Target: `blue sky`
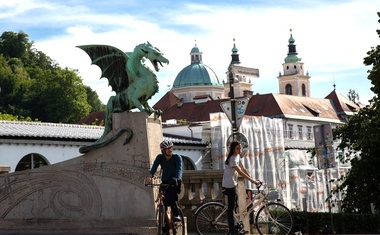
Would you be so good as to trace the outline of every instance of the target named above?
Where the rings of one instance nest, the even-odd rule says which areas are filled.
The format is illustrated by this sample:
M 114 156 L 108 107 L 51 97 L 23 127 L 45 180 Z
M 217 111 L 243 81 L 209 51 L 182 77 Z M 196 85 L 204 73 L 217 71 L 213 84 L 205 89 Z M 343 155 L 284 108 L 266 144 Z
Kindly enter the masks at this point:
M 168 90 L 178 73 L 190 63 L 190 52 L 195 43 L 203 53 L 203 62 L 214 70 L 220 80 L 226 80 L 226 72 L 231 59 L 231 52 L 234 37 L 239 53 L 242 66 L 258 68 L 261 76 L 253 81 L 253 93 L 278 93 L 278 76 L 287 53 L 291 27 L 299 57 L 304 61 L 304 67 L 311 77 L 311 97 L 322 98 L 332 91 L 334 82 L 338 92 L 346 96 L 351 88 L 359 94 L 361 102 L 366 103 L 374 95 L 370 90 L 371 85 L 367 77 L 367 70 L 372 68 L 363 65 L 363 59 L 371 47 L 379 44 L 379 38 L 375 31 L 379 28 L 377 12 L 378 0 L 339 1 L 255 0 L 230 1 L 224 0 L 213 1 L 155 0 L 110 0 L 106 1 L 88 0 L 0 0 L 0 31 L 24 31 L 34 43 L 36 49 L 42 51 L 62 66 L 77 69 L 85 84 L 97 92 L 103 103 L 107 103 L 109 97 L 115 94 L 108 85 L 107 78 L 100 79 L 100 68 L 90 64 L 89 56 L 75 46 L 89 44 L 105 44 L 114 46 L 124 51 L 132 51 L 136 45 L 148 41 L 161 50 L 171 62 L 157 73 L 160 89 L 150 102 L 153 106 Z

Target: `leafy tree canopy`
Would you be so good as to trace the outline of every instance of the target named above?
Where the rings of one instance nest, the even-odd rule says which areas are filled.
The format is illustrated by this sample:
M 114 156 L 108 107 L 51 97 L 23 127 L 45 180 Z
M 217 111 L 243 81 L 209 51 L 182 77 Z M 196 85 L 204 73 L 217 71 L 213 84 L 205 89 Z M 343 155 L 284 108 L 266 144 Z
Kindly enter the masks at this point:
M 99 111 L 104 110 L 105 106 L 101 103 L 97 94 L 89 87 L 84 85 L 76 70 L 61 67 L 47 55 L 33 47 L 33 42 L 29 41 L 28 35 L 21 31 L 17 33 L 13 32 L 4 32 L 0 37 L 0 112 L 18 117 L 27 117 L 31 119 L 37 119 L 46 122 L 53 122 L 74 123 L 94 111 Z
M 367 56 L 364 59 L 364 64 L 373 67 L 368 72 L 368 78 L 372 84 L 371 90 L 375 93 L 375 97 L 370 101 L 370 105 L 362 109 L 356 114 L 349 118 L 348 122 L 344 125 L 336 129 L 334 133 L 335 138 L 339 138 L 341 142 L 338 148 L 348 150 L 345 159 L 351 159 L 351 169 L 344 178 L 338 190 L 342 192 L 344 196 L 342 204 L 343 211 L 348 212 L 371 213 L 371 202 L 375 207 L 375 212 L 380 213 L 380 172 L 379 168 L 380 164 L 380 102 L 379 98 L 380 92 L 380 45 L 378 45 L 367 52 Z M 377 30 L 377 34 L 380 36 L 380 30 Z M 380 17 L 380 13 L 376 14 Z

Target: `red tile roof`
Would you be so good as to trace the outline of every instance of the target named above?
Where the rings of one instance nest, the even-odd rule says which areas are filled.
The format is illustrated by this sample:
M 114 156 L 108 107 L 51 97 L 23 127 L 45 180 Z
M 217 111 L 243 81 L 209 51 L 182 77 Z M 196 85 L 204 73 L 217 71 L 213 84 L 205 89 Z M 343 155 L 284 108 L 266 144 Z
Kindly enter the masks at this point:
M 333 102 L 336 109 L 339 114 L 344 113 L 351 113 L 356 111 L 357 112 L 360 108 L 360 106 L 351 101 L 347 98 L 334 90 L 324 98 L 329 99 L 331 99 Z
M 153 109 L 158 110 L 165 111 L 166 109 L 167 108 L 172 106 L 180 102 L 180 99 L 175 96 L 173 92 L 170 91 L 166 93 L 156 104 L 152 106 Z
M 105 115 L 105 111 L 100 111 L 98 112 L 94 112 L 90 114 L 84 118 L 76 122 L 76 124 L 82 124 L 93 125 L 94 121 L 98 126 L 103 120 L 103 124 L 104 126 Z
M 246 115 L 290 118 L 288 117 L 303 119 L 308 118 L 333 119 L 340 120 L 336 112 L 332 102 L 330 99 L 313 98 L 271 93 L 272 94 L 256 95 L 252 96 L 247 107 L 246 111 Z
M 220 105 L 220 103 L 230 99 L 220 99 L 218 100 L 210 100 L 204 103 L 197 103 L 193 102 L 189 103 L 184 103 L 180 105 L 173 105 L 167 108 L 163 113 L 161 117 L 163 122 L 172 119 L 181 120 L 179 119 L 185 120 L 191 122 L 195 122 L 210 121 L 209 113 L 222 112 Z
M 347 115 L 351 115 L 354 109 L 359 110 L 360 107 L 345 97 L 335 92 L 335 90 L 323 99 L 319 98 L 301 97 L 289 95 L 269 93 L 267 94 L 259 94 L 253 95 L 250 99 L 246 109 L 245 115 L 285 118 L 306 119 L 319 120 L 323 121 L 334 120 L 337 122 L 344 121 Z M 231 99 L 209 100 L 203 103 L 182 103 L 180 99 L 175 96 L 170 90 L 152 107 L 155 109 L 159 109 L 163 111 L 161 118 L 163 122 L 172 119 L 181 120 L 189 122 L 198 122 L 209 121 L 209 113 L 223 112 L 219 104 Z M 77 122 L 79 124 L 85 123 L 90 125 L 95 119 L 104 120 L 104 112 L 91 113 L 89 116 Z

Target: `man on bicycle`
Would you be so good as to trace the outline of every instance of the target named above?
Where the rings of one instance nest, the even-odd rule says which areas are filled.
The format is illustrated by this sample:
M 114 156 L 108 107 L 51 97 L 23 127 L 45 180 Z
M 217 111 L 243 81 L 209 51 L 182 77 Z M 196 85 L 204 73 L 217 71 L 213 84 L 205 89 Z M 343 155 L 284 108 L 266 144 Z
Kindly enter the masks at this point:
M 171 141 L 165 140 L 160 143 L 161 153 L 157 155 L 149 172 L 149 174 L 146 178 L 145 183 L 150 184 L 155 173 L 159 165 L 161 166 L 161 173 L 162 171 L 161 180 L 163 184 L 169 184 L 173 186 L 166 189 L 165 194 L 165 206 L 170 206 L 172 210 L 173 214 L 173 221 L 181 221 L 181 217 L 179 216 L 179 212 L 177 203 L 178 199 L 178 194 L 180 190 L 182 179 L 183 168 L 182 157 L 178 154 L 173 154 L 174 145 Z

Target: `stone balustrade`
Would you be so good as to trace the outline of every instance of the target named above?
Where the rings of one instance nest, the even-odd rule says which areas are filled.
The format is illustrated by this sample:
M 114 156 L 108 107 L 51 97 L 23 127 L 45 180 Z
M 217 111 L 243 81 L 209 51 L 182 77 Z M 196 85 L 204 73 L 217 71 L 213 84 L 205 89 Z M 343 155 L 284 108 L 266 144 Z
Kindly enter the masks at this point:
M 187 218 L 187 230 L 191 232 L 195 231 L 195 227 L 194 216 L 196 209 L 204 203 L 211 201 L 223 201 L 222 186 L 223 170 L 213 170 L 185 170 L 183 174 L 182 190 L 179 196 L 179 203 L 182 209 L 184 214 Z

